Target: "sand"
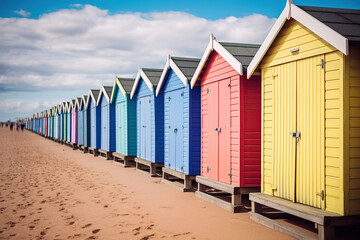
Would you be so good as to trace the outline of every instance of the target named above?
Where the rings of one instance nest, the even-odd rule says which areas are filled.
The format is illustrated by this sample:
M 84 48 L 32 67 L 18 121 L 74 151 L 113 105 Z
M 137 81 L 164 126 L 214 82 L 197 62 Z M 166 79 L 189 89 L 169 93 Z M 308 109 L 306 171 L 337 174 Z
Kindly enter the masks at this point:
M 161 183 L 159 178 L 152 178 L 132 168 L 126 168 L 100 157 L 93 156 L 54 142 L 28 131 L 20 132 L 10 132 L 8 128 L 0 128 L 0 239 L 292 239 L 286 235 L 263 226 L 250 220 L 247 213 L 232 214 L 216 206 L 195 197 L 193 193 L 183 193 L 171 186 Z

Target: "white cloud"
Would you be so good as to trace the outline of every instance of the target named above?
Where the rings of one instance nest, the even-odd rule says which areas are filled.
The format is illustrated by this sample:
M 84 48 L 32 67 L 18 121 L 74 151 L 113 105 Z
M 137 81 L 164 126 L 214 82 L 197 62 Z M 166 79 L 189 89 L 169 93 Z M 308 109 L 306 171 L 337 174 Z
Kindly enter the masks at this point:
M 16 10 L 13 12 L 24 17 L 26 17 L 32 14 L 29 12 L 24 11 L 26 10 L 21 9 L 20 10 Z
M 208 42 L 210 33 L 214 33 L 218 40 L 234 42 L 261 43 L 276 20 L 258 14 L 254 14 L 240 18 L 231 16 L 224 19 L 209 20 L 182 12 L 128 13 L 123 13 L 111 15 L 108 11 L 89 5 L 73 5 L 74 9 L 66 9 L 42 15 L 38 19 L 16 18 L 0 18 L 0 93 L 6 91 L 62 90 L 64 91 L 76 89 L 85 93 L 91 88 L 100 87 L 101 83 L 112 85 L 115 75 L 124 76 L 135 76 L 139 65 L 143 67 L 163 68 L 168 54 L 176 56 L 201 57 Z M 21 10 L 17 14 L 25 12 Z

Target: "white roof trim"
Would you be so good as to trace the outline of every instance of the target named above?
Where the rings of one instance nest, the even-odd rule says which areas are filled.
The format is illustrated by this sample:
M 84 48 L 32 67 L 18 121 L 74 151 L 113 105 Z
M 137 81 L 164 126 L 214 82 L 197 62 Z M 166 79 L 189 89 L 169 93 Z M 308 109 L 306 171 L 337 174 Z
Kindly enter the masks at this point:
M 115 76 L 116 80 L 116 82 L 124 97 L 126 97 L 126 91 L 121 83 L 121 82 L 117 76 Z
M 132 99 L 134 95 L 137 88 L 138 84 L 140 80 L 140 77 L 144 80 L 146 84 L 149 88 L 152 93 L 154 91 L 153 86 L 151 82 L 144 72 L 140 66 L 139 69 L 139 70 L 134 84 L 131 92 L 130 99 Z
M 284 9 L 267 36 L 256 54 L 249 65 L 247 73 L 247 78 L 249 79 L 256 69 L 265 55 L 286 21 L 292 18 L 299 22 L 334 47 L 346 55 L 348 55 L 349 50 L 348 47 L 348 40 L 343 36 L 332 29 L 300 8 L 293 4 L 292 1 L 288 1 Z
M 159 83 L 156 89 L 156 96 L 158 96 L 158 94 L 160 91 L 164 80 L 167 73 L 170 68 L 173 70 L 183 83 L 186 88 L 188 85 L 188 81 L 186 77 L 173 60 L 172 60 L 170 55 L 169 54 L 167 62 L 162 73 Z
M 214 50 L 220 54 L 240 75 L 243 75 L 243 67 L 241 62 L 240 62 L 230 53 L 217 41 L 215 37 L 211 34 L 210 37 L 210 41 L 204 53 L 196 70 L 191 80 L 191 88 L 193 88 L 209 56 L 212 51 Z
M 95 98 L 90 88 L 88 96 L 88 100 L 86 104 L 86 110 L 89 106 L 90 99 L 89 98 L 91 97 L 96 106 L 97 100 L 96 98 L 95 100 Z
M 89 98 L 89 95 L 88 97 L 85 101 L 85 96 L 87 96 L 83 94 L 82 97 L 83 107 L 85 111 L 87 107 L 87 102 Z
M 158 84 L 156 90 L 156 96 L 158 96 L 158 92 L 159 93 L 164 80 L 167 73 L 170 67 L 170 63 L 171 55 L 168 55 L 168 56 L 165 66 L 163 70 Z
M 110 99 L 105 89 L 104 85 L 103 84 L 99 94 L 97 101 L 97 105 L 99 105 L 99 102 L 101 98 L 101 96 L 103 93 L 106 99 L 107 99 L 108 103 L 110 103 Z

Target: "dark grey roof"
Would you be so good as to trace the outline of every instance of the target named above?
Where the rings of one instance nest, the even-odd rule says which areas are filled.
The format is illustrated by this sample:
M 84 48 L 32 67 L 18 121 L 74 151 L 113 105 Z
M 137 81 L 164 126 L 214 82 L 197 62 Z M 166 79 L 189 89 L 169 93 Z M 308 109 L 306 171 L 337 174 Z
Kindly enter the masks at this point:
M 349 9 L 329 8 L 317 7 L 301 6 L 297 6 L 329 27 L 340 34 L 346 38 L 350 41 L 356 41 L 356 42 L 360 41 L 360 10 Z
M 142 69 L 145 74 L 149 79 L 153 85 L 154 88 L 156 88 L 161 76 L 163 70 L 161 69 L 154 69 L 146 68 L 142 68 Z
M 72 106 L 76 105 L 75 104 L 75 99 L 70 100 L 72 101 Z
M 122 86 L 128 95 L 129 93 L 130 95 L 135 79 L 131 78 L 118 78 L 119 81 Z
M 84 99 L 86 103 L 88 99 L 88 95 L 84 95 Z
M 110 99 L 111 96 L 113 87 L 111 86 L 104 86 L 104 88 L 106 92 L 106 93 Z
M 253 58 L 260 47 L 262 45 L 254 44 L 232 43 L 226 42 L 225 42 L 218 42 L 231 54 L 242 64 L 244 69 L 247 69 L 247 67 L 250 63 Z
M 91 91 L 95 99 L 95 101 L 97 101 L 99 93 L 100 93 L 100 90 L 91 89 L 90 91 Z
M 175 57 L 171 57 L 171 58 L 181 71 L 186 77 L 189 81 L 192 78 L 200 61 L 200 59 L 196 58 L 191 58 Z

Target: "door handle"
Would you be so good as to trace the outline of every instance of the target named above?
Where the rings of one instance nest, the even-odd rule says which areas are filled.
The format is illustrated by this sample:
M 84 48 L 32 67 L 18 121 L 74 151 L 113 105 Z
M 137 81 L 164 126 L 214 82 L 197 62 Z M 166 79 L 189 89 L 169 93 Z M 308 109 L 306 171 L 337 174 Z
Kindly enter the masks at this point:
M 290 135 L 296 138 L 296 142 L 298 143 L 299 141 L 300 136 L 301 138 L 301 132 L 291 132 Z
M 177 133 L 178 129 L 176 128 L 173 129 L 174 133 Z
M 215 131 L 220 132 L 221 131 L 221 127 L 218 127 L 214 129 Z

